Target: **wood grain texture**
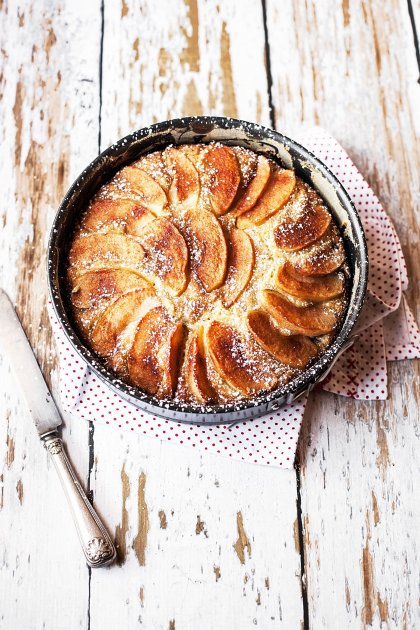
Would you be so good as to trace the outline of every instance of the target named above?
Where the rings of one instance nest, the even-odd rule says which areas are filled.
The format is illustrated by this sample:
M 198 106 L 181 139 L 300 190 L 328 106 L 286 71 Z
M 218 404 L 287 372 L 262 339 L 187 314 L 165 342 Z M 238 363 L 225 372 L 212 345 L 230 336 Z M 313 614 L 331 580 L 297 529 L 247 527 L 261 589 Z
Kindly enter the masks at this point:
M 128 439 L 122 434 L 109 427 L 107 431 L 95 433 L 95 448 L 97 455 L 93 482 L 96 502 L 108 522 L 120 527 L 126 510 L 128 521 L 125 538 L 125 554 L 120 566 L 92 573 L 90 617 L 92 628 L 131 627 L 137 623 L 146 628 L 168 628 L 172 620 L 177 628 L 232 628 L 271 627 L 300 628 L 302 617 L 299 552 L 295 545 L 294 524 L 296 517 L 296 485 L 294 472 L 250 466 L 169 444 L 162 444 L 152 438 Z M 123 461 L 130 484 L 130 495 L 124 494 L 124 483 L 116 484 Z M 111 439 L 113 456 L 107 456 Z
M 63 434 L 82 480 L 93 489 L 96 505 L 115 538 L 119 551 L 118 565 L 88 574 L 58 483 L 27 419 L 5 362 L 0 360 L 1 406 L 0 447 L 0 628 L 93 629 L 141 627 L 152 629 L 299 628 L 303 622 L 311 628 L 415 628 L 420 625 L 418 614 L 419 549 L 415 534 L 420 518 L 416 484 L 419 463 L 418 366 L 411 362 L 391 365 L 388 402 L 364 403 L 317 393 L 310 402 L 299 446 L 299 487 L 294 472 L 255 467 L 100 426 L 94 428 L 94 452 L 88 450 L 88 426 L 69 419 Z M 0 211 L 0 284 L 10 292 L 41 363 L 56 392 L 56 360 L 46 313 L 45 247 L 48 228 L 64 190 L 98 151 L 132 130 L 166 118 L 205 113 L 234 116 L 271 125 L 270 101 L 274 104 L 276 128 L 292 136 L 302 123 L 321 124 L 338 138 L 368 180 L 394 220 L 406 254 L 411 280 L 408 298 L 419 319 L 418 220 L 419 194 L 419 75 L 407 5 L 403 1 L 319 2 L 312 0 L 219 3 L 213 0 L 121 0 L 15 2 L 1 2 L 0 151 L 3 190 Z M 419 30 L 419 3 L 411 2 Z M 301 557 L 306 575 L 301 582 Z
M 366 627 L 413 628 L 419 625 L 417 578 L 419 551 L 415 533 L 420 521 L 419 503 L 414 498 L 413 481 L 419 474 L 419 366 L 414 361 L 390 365 L 389 401 L 364 403 L 316 393 L 307 409 L 299 449 L 305 551 L 305 567 L 310 621 L 314 628 L 347 627 Z M 407 298 L 419 317 L 419 139 L 415 123 L 420 107 L 420 87 L 406 3 L 388 2 L 343 3 L 341 12 L 334 2 L 291 3 L 284 7 L 268 1 L 269 40 L 277 127 L 290 133 L 303 123 L 321 124 L 340 141 L 369 182 L 394 221 L 402 242 L 411 280 Z
M 126 554 L 120 561 L 123 568 L 91 573 L 90 627 L 123 625 L 128 628 L 140 621 L 146 628 L 247 628 L 255 624 L 261 627 L 299 627 L 303 617 L 300 577 L 300 557 L 295 545 L 294 524 L 297 516 L 295 475 L 293 471 L 268 471 L 217 458 L 134 435 L 119 435 L 98 426 L 95 430 L 95 453 L 97 461 L 92 482 L 96 500 L 106 518 L 117 530 L 120 547 Z M 103 147 L 130 131 L 157 121 L 189 114 L 218 113 L 269 123 L 267 83 L 264 62 L 264 37 L 261 6 L 248 0 L 244 3 L 180 2 L 154 2 L 105 2 L 105 18 L 102 91 L 102 137 Z M 115 488 L 123 467 L 129 481 L 130 493 L 123 481 L 110 497 L 109 488 Z M 243 43 L 252 30 L 253 35 L 245 48 Z
M 47 297 L 45 263 L 46 240 L 51 220 L 68 183 L 95 154 L 98 130 L 97 60 L 100 31 L 96 2 L 78 6 L 46 1 L 25 5 L 15 2 L 1 3 L 1 45 L 0 158 L 2 177 L 0 217 L 0 283 L 16 302 L 18 312 L 46 375 L 56 391 L 55 355 L 46 308 Z M 58 480 L 36 435 L 4 358 L 0 362 L 1 403 L 0 439 L 0 628 L 27 628 L 42 627 L 50 629 L 85 626 L 88 614 L 88 573 Z M 70 454 L 83 481 L 88 479 L 88 426 L 70 425 L 64 432 Z M 63 583 L 67 574 L 78 588 L 67 588 L 63 597 Z

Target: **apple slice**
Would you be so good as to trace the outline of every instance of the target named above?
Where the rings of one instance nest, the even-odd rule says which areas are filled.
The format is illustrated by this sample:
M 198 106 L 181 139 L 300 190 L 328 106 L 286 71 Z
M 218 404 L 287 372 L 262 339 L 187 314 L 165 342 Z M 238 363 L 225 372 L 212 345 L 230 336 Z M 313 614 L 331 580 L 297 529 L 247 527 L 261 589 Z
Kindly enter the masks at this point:
M 186 289 L 187 282 L 188 249 L 183 236 L 171 221 L 165 218 L 157 218 L 144 229 L 142 242 L 147 252 L 147 260 L 145 265 L 145 269 L 161 278 L 165 286 L 175 295 L 179 295 Z
M 164 155 L 172 181 L 168 195 L 170 201 L 174 207 L 179 207 L 184 211 L 194 210 L 197 206 L 200 192 L 200 185 L 198 173 L 193 164 L 184 153 L 173 147 L 171 147 L 165 150 Z
M 203 404 L 217 400 L 217 395 L 210 383 L 207 374 L 205 351 L 203 336 L 203 330 L 201 326 L 197 331 L 192 332 L 187 346 L 184 364 L 185 368 L 184 372 L 186 389 L 193 399 Z
M 313 243 L 323 236 L 329 227 L 331 223 L 332 218 L 328 210 L 322 205 L 318 203 L 314 204 L 308 203 L 303 210 L 302 214 L 295 220 L 288 218 L 280 222 L 274 231 L 274 239 L 277 246 L 286 251 L 297 251 Z
M 247 341 L 241 336 L 237 330 L 218 321 L 213 321 L 208 328 L 206 336 L 206 348 L 216 371 L 230 386 L 246 396 L 261 390 L 270 389 L 274 384 L 274 380 L 262 377 L 263 371 L 260 362 Z
M 216 217 L 210 211 L 202 210 L 199 212 L 188 212 L 186 219 L 186 235 L 189 247 L 191 264 L 192 269 L 196 274 L 206 291 L 210 292 L 221 286 L 225 278 L 227 263 L 227 246 L 223 231 Z
M 345 262 L 345 250 L 337 227 L 332 223 L 324 236 L 313 244 L 299 251 L 290 254 L 290 260 L 295 269 L 303 275 L 327 275 L 337 270 Z
M 138 204 L 135 200 L 117 198 L 119 199 L 97 199 L 91 204 L 83 218 L 82 223 L 82 228 L 88 230 L 105 232 L 110 231 L 125 233 L 136 236 L 140 235 L 146 224 L 155 219 L 155 215 L 147 209 Z
M 68 272 L 70 280 L 88 271 L 92 271 L 100 269 L 110 269 L 118 267 L 129 269 L 134 271 L 141 272 L 141 266 L 144 256 L 144 250 L 140 243 L 133 238 L 129 236 L 111 233 L 94 233 L 83 236 L 79 236 L 74 240 L 69 253 L 69 267 Z
M 138 386 L 149 394 L 161 397 L 169 397 L 173 395 L 178 378 L 180 351 L 184 336 L 184 330 L 183 325 L 174 323 L 163 305 L 152 309 L 142 318 L 137 327 L 133 343 L 127 357 L 127 364 L 129 376 L 134 385 Z
M 120 296 L 133 290 L 145 288 L 150 286 L 148 282 L 136 273 L 122 269 L 103 269 L 96 271 L 88 272 L 78 277 L 72 289 L 71 296 L 72 303 L 76 308 L 83 309 L 88 309 L 93 307 L 98 304 Z
M 141 205 L 155 214 L 160 216 L 166 214 L 167 198 L 164 189 L 150 175 L 143 170 L 134 166 L 125 166 L 114 179 L 117 184 L 121 186 L 122 197 L 126 185 L 139 198 Z
M 280 169 L 273 172 L 263 192 L 253 207 L 237 218 L 237 227 L 241 229 L 248 228 L 264 223 L 270 217 L 283 207 L 288 201 L 295 187 L 296 179 L 293 171 L 284 169 Z
M 255 260 L 254 257 L 254 250 L 251 238 L 243 231 L 233 228 L 230 234 L 230 239 L 229 262 L 226 278 L 222 294 L 222 302 L 225 308 L 232 306 L 242 294 L 249 282 L 252 275 Z
M 154 290 L 150 288 L 136 290 L 123 295 L 118 298 L 109 306 L 102 313 L 97 320 L 95 325 L 90 335 L 90 341 L 93 348 L 98 354 L 104 357 L 109 356 L 117 351 L 119 340 L 127 327 L 131 324 L 141 319 L 146 311 L 156 305 L 156 299 Z
M 276 284 L 279 290 L 295 297 L 313 302 L 320 302 L 329 300 L 342 295 L 345 289 L 345 278 L 343 273 L 334 273 L 323 276 L 306 276 L 298 272 L 288 260 L 279 267 L 276 277 Z
M 205 198 L 207 197 L 213 212 L 216 216 L 220 216 L 226 213 L 231 206 L 237 193 L 241 178 L 239 167 L 234 151 L 226 146 L 218 144 L 211 144 L 204 148 L 202 153 L 200 173 L 202 177 Z
M 262 292 L 264 309 L 271 315 L 281 328 L 293 334 L 298 334 L 313 337 L 329 333 L 333 331 L 338 320 L 337 308 L 338 304 L 328 303 L 317 304 L 305 307 L 299 307 L 293 304 L 276 291 L 267 289 Z
M 132 163 L 131 166 L 135 166 L 148 174 L 162 187 L 166 194 L 168 193 L 171 182 L 171 178 L 169 174 L 161 151 L 157 151 L 144 155 L 138 160 Z
M 251 209 L 257 202 L 269 180 L 271 172 L 270 162 L 263 156 L 259 154 L 257 162 L 254 176 L 246 187 L 239 199 L 232 210 L 232 214 L 234 217 L 238 217 Z
M 310 361 L 317 355 L 317 346 L 307 337 L 300 335 L 284 335 L 280 331 L 274 324 L 270 316 L 261 309 L 257 309 L 250 312 L 247 317 L 247 323 L 250 330 L 257 342 L 276 359 L 292 367 L 301 368 L 305 368 Z

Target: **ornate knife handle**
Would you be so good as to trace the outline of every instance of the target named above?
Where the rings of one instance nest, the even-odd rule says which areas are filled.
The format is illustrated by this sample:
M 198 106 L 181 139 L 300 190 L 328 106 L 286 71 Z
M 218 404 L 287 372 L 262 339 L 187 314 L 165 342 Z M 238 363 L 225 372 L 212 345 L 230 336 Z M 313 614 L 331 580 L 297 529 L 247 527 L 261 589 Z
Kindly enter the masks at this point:
M 53 462 L 68 501 L 83 551 L 88 565 L 93 568 L 109 565 L 116 557 L 116 552 L 113 542 L 97 514 L 89 501 L 76 476 L 64 449 L 63 443 L 57 433 L 53 432 L 42 437 L 45 447 L 48 451 Z

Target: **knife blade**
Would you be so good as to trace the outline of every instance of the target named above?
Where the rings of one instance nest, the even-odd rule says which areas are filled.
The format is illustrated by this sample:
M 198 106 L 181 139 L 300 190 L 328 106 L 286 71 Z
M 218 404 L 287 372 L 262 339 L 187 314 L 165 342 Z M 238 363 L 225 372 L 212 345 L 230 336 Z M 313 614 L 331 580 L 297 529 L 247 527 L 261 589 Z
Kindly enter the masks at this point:
M 28 340 L 10 300 L 5 292 L 0 289 L 0 351 L 6 357 L 15 376 L 22 393 L 28 405 L 30 413 L 40 436 L 55 430 L 61 425 L 62 420 L 38 364 Z
M 9 362 L 23 396 L 26 400 L 33 420 L 39 435 L 52 460 L 67 498 L 82 548 L 88 565 L 93 568 L 108 565 L 116 558 L 116 549 L 105 527 L 89 501 L 73 469 L 65 451 L 63 443 L 56 430 L 63 422 L 45 381 L 34 354 L 12 304 L 6 293 L 0 287 L 0 354 Z

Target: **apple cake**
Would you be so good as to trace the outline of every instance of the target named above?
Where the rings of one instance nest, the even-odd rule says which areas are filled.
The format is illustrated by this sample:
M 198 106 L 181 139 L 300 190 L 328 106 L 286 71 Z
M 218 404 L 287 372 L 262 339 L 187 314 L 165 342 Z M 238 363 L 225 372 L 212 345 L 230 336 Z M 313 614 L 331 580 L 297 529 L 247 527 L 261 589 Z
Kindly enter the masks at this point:
M 172 146 L 148 154 L 118 171 L 89 201 L 72 236 L 66 266 L 72 314 L 83 341 L 119 379 L 157 398 L 208 406 L 249 399 L 286 383 L 308 367 L 330 345 L 347 307 L 348 266 L 341 235 L 321 197 L 292 171 L 250 150 L 241 147 L 212 143 Z

